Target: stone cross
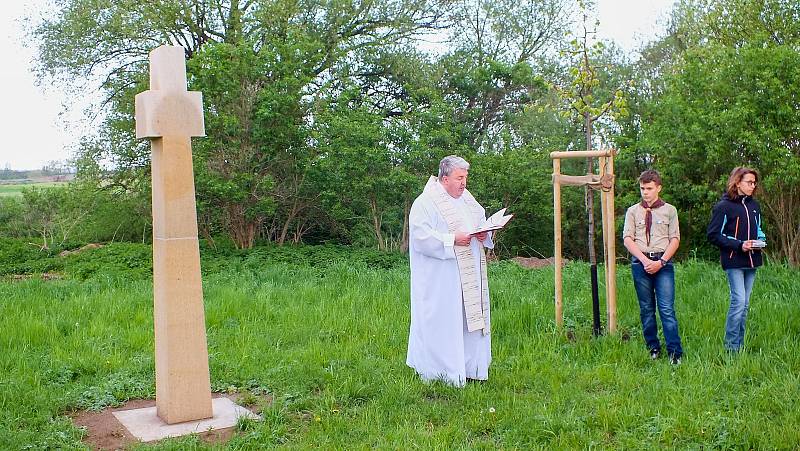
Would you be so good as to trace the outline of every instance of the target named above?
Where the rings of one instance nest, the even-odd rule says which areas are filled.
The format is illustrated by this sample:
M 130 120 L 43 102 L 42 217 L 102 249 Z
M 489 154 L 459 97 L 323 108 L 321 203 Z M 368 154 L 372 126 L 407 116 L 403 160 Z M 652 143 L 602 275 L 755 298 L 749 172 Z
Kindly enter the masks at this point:
M 137 94 L 135 100 L 136 137 L 151 139 L 152 155 L 153 271 L 156 390 L 157 416 L 169 424 L 213 417 L 201 277 L 191 145 L 191 136 L 205 136 L 201 92 L 187 92 L 184 48 L 172 46 L 160 46 L 150 53 L 150 90 Z

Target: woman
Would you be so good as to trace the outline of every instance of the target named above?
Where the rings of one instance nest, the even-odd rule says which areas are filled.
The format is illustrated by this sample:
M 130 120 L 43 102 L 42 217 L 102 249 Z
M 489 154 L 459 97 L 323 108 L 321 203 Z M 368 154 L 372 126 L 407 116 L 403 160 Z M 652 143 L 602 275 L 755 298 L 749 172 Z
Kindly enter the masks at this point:
M 731 173 L 727 183 L 726 191 L 721 200 L 714 206 L 711 221 L 707 230 L 707 236 L 710 242 L 720 248 L 720 259 L 722 267 L 726 271 L 730 290 L 730 304 L 725 327 L 725 349 L 736 353 L 741 349 L 745 333 L 745 325 L 753 283 L 755 278 L 756 268 L 762 265 L 762 248 L 766 245 L 765 236 L 761 228 L 761 211 L 758 203 L 752 196 L 759 182 L 758 173 L 753 169 L 745 167 L 736 167 Z

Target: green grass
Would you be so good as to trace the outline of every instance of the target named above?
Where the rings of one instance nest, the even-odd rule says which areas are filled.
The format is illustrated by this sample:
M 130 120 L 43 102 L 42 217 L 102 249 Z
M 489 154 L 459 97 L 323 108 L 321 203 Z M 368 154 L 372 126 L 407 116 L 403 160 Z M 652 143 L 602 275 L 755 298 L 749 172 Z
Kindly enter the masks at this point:
M 61 187 L 70 182 L 38 182 L 36 183 L 5 184 L 0 184 L 0 196 L 21 196 L 24 188 L 34 187 L 39 188 Z
M 565 268 L 565 326 L 574 332 L 574 341 L 553 326 L 553 270 L 525 270 L 508 261 L 490 266 L 493 313 L 493 359 L 489 382 L 460 389 L 423 383 L 404 365 L 409 321 L 408 270 L 402 260 L 387 264 L 324 249 L 309 251 L 302 249 L 289 252 L 265 250 L 204 256 L 204 287 L 212 385 L 215 390 L 271 395 L 275 402 L 264 406 L 263 422 L 240 422 L 240 432 L 225 446 L 232 449 L 306 448 L 545 449 L 598 448 L 602 449 L 705 448 L 747 449 L 794 448 L 800 441 L 800 410 L 794 405 L 800 394 L 798 340 L 800 317 L 798 272 L 775 265 L 758 272 L 748 324 L 745 353 L 731 358 L 721 350 L 727 300 L 725 275 L 716 264 L 689 262 L 677 266 L 677 310 L 686 354 L 682 365 L 674 368 L 663 359 L 650 362 L 641 338 L 637 305 L 627 267 L 620 268 L 618 302 L 620 334 L 594 339 L 591 335 L 587 265 L 576 263 Z M 152 286 L 146 274 L 130 260 L 108 272 L 79 270 L 93 260 L 91 255 L 63 264 L 67 280 L 0 281 L 0 449 L 80 447 L 81 432 L 65 416 L 76 409 L 99 409 L 138 397 L 153 397 Z M 157 449 L 206 448 L 192 436 L 151 447 Z M 115 254 L 113 248 L 95 251 L 98 262 Z M 298 265 L 280 255 L 307 255 Z

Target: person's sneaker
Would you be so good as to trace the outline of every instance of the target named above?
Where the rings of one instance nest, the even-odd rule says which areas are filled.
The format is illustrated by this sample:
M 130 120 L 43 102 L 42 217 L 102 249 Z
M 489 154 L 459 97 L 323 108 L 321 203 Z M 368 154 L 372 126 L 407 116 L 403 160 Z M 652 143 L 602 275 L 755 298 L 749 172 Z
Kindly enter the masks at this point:
M 681 357 L 679 356 L 672 355 L 670 358 L 670 363 L 674 365 L 680 365 L 681 363 Z
M 652 360 L 656 360 L 657 359 L 660 357 L 660 349 L 651 349 L 650 352 L 650 357 Z

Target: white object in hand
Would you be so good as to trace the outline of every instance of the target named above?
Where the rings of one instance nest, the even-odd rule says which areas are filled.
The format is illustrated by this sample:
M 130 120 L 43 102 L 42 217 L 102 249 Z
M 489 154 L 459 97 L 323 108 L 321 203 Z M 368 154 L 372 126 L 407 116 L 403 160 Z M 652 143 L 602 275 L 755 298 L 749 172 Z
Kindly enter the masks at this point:
M 505 215 L 506 208 L 503 208 L 488 218 L 476 229 L 469 233 L 471 235 L 489 231 L 497 230 L 503 228 L 506 224 L 513 216 L 513 214 Z

